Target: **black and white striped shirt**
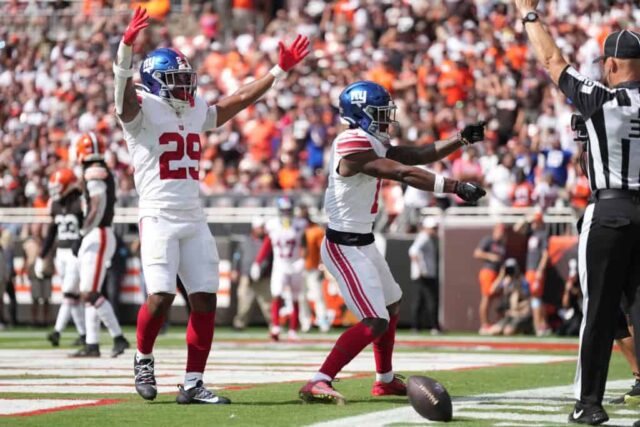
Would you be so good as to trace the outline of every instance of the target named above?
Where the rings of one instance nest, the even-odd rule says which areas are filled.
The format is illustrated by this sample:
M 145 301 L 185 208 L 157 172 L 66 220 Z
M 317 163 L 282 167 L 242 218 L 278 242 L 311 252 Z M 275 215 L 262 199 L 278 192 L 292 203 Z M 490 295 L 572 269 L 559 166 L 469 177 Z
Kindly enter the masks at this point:
M 640 81 L 623 83 L 615 88 L 611 89 L 582 75 L 574 68 L 569 66 L 562 73 L 559 80 L 559 88 L 571 101 L 576 108 L 585 118 L 589 135 L 588 148 L 588 177 L 592 191 L 600 189 L 626 189 L 640 191 Z

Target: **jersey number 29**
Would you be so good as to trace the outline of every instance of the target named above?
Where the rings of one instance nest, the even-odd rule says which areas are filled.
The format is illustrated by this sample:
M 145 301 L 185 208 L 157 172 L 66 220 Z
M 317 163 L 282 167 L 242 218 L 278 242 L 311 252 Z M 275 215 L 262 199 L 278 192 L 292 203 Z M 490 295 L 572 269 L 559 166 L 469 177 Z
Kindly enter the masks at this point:
M 175 142 L 177 147 L 173 150 L 163 152 L 159 159 L 160 167 L 160 179 L 186 179 L 189 177 L 198 181 L 199 177 L 199 163 L 201 156 L 201 150 L 200 135 L 193 133 L 186 134 L 186 145 L 184 137 L 181 134 L 173 132 L 169 132 L 161 135 L 158 142 L 162 145 L 169 144 Z M 179 167 L 171 168 L 171 161 L 179 161 L 183 159 L 185 155 L 191 160 L 195 160 L 195 165 L 190 167 Z

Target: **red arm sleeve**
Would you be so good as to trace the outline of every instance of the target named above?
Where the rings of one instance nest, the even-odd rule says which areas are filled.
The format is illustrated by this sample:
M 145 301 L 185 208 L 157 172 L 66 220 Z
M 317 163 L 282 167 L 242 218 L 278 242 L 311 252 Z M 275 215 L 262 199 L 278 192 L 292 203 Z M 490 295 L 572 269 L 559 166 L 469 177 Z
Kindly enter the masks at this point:
M 261 247 L 256 257 L 255 263 L 261 264 L 268 258 L 271 253 L 272 247 L 271 241 L 269 236 L 267 235 L 264 239 Z

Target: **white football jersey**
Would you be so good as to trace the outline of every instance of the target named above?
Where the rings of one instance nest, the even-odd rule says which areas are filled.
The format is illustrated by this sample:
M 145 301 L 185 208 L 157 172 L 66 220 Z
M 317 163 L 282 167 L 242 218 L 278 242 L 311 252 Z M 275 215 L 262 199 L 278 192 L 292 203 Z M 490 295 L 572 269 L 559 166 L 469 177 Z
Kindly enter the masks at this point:
M 271 241 L 274 260 L 274 268 L 285 265 L 289 266 L 301 259 L 301 255 L 302 243 L 306 222 L 297 218 L 284 220 L 281 218 L 273 218 L 266 223 L 266 231 Z
M 379 196 L 382 180 L 361 173 L 348 177 L 341 176 L 336 170 L 342 157 L 350 154 L 372 150 L 380 157 L 385 157 L 387 151 L 390 146 L 378 140 L 371 135 L 358 128 L 345 130 L 339 134 L 333 142 L 329 166 L 329 172 L 328 187 L 325 193 L 325 208 L 329 221 L 328 226 L 331 230 L 363 234 L 371 233 L 374 221 L 379 209 Z
M 139 196 L 139 209 L 160 209 L 191 210 L 200 208 L 199 191 L 199 165 L 202 149 L 199 133 L 215 128 L 217 124 L 216 106 L 209 107 L 203 98 L 196 96 L 193 108 L 187 108 L 182 116 L 178 116 L 173 108 L 160 97 L 144 92 L 138 92 L 138 99 L 142 110 L 132 122 L 123 123 L 124 135 L 133 161 L 135 186 Z

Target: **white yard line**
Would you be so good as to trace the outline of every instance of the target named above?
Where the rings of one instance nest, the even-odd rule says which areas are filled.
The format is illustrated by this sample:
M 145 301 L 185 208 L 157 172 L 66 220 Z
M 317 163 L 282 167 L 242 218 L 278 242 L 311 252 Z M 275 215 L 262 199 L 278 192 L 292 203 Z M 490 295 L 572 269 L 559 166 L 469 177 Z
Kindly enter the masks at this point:
M 108 394 L 132 392 L 132 350 L 116 359 L 104 356 L 97 359 L 69 359 L 67 350 L 0 350 L 0 392 L 53 393 L 83 393 Z M 214 387 L 223 387 L 233 384 L 259 384 L 292 381 L 304 381 L 310 378 L 324 360 L 327 351 L 292 350 L 288 351 L 275 351 L 268 349 L 229 349 L 214 346 L 204 381 Z M 427 372 L 488 367 L 500 365 L 535 364 L 574 361 L 575 357 L 531 354 L 480 354 L 465 352 L 432 353 L 420 352 L 399 352 L 394 355 L 394 364 L 403 371 Z M 154 352 L 160 392 L 175 391 L 175 384 L 182 382 L 186 355 L 186 349 L 160 349 Z M 344 368 L 342 378 L 361 373 L 373 373 L 375 364 L 372 351 L 366 351 Z M 49 376 L 53 378 L 14 378 L 27 375 Z
M 512 426 L 558 424 L 566 424 L 570 405 L 573 403 L 572 394 L 572 385 L 512 391 L 498 394 L 488 394 L 454 399 L 453 406 L 454 419 L 495 420 L 494 426 Z M 382 427 L 394 424 L 431 423 L 415 412 L 409 404 L 405 407 L 354 416 L 313 424 L 313 427 L 348 427 L 364 425 L 368 427 Z M 609 425 L 631 426 L 640 416 L 638 412 L 623 406 L 610 406 L 605 407 L 611 418 Z M 620 380 L 607 382 L 608 399 L 622 390 L 627 390 L 630 384 L 630 380 Z M 553 414 L 540 414 L 539 411 L 557 411 Z M 532 411 L 532 413 L 512 412 L 517 410 Z M 486 409 L 495 409 L 491 413 Z M 610 393 L 615 390 L 614 394 Z

